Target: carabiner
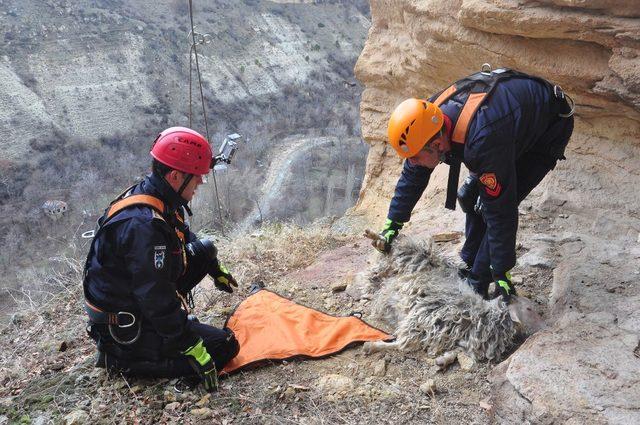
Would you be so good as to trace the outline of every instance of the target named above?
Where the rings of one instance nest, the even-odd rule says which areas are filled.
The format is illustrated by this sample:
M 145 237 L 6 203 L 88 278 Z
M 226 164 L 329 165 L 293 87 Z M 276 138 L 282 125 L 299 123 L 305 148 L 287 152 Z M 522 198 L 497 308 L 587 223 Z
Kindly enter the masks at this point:
M 118 324 L 118 327 L 121 328 L 128 328 L 132 326 L 136 323 L 136 319 L 135 315 L 129 312 L 121 311 L 117 313 L 117 316 L 122 315 L 130 316 L 132 319 L 131 323 L 130 324 L 122 325 Z M 118 321 L 119 323 L 119 318 Z
M 133 339 L 129 341 L 124 341 L 122 340 L 116 336 L 114 331 L 113 330 L 113 325 L 108 325 L 109 333 L 114 340 L 116 342 L 122 345 L 130 345 L 136 342 L 139 338 L 141 334 L 141 322 L 138 322 L 138 328 L 137 333 Z M 128 326 L 126 327 L 130 326 L 132 325 L 126 325 Z
M 571 97 L 565 93 L 564 92 L 564 97 L 570 107 L 570 111 L 566 114 L 560 113 L 557 115 L 563 118 L 567 118 L 572 116 L 575 112 L 575 103 Z

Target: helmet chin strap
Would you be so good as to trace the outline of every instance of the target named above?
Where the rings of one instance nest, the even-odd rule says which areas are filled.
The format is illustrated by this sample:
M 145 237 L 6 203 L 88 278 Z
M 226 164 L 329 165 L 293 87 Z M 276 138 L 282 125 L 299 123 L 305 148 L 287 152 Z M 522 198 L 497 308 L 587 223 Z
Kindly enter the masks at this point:
M 190 218 L 193 214 L 188 206 L 188 202 L 182 195 L 183 191 L 193 178 L 195 176 L 192 174 L 187 174 L 182 184 L 177 192 L 177 193 L 184 202 L 183 201 L 183 206 Z
M 177 190 L 178 195 L 182 197 L 182 194 L 187 185 L 188 185 L 193 178 L 195 176 L 192 174 L 187 174 L 186 177 L 183 182 L 178 191 Z

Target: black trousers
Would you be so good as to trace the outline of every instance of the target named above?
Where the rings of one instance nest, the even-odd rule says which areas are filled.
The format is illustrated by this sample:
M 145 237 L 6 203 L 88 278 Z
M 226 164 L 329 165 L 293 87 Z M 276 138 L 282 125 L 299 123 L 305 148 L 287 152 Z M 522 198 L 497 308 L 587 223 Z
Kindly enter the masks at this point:
M 516 161 L 516 173 L 517 201 L 519 205 L 526 197 L 556 165 L 557 161 L 564 158 L 564 152 L 573 131 L 574 121 L 572 117 L 562 119 L 558 119 L 550 126 L 542 137 L 530 150 L 519 157 Z M 460 255 L 465 264 L 472 265 L 472 278 L 481 288 L 485 289 L 493 279 L 490 269 L 491 262 L 486 224 L 480 214 L 473 212 L 466 214 L 465 233 L 466 239 Z
M 147 360 L 140 356 L 115 343 L 102 343 L 99 340 L 98 345 L 99 352 L 98 367 L 105 367 L 110 370 L 119 372 L 129 376 L 164 378 L 171 378 L 197 376 L 190 364 L 187 356 L 180 354 L 176 356 L 168 356 L 164 357 L 156 352 L 154 358 Z M 228 329 L 221 329 L 194 321 L 191 325 L 191 330 L 202 338 L 205 346 L 215 363 L 217 369 L 222 370 L 226 364 L 239 353 L 239 345 L 233 333 Z

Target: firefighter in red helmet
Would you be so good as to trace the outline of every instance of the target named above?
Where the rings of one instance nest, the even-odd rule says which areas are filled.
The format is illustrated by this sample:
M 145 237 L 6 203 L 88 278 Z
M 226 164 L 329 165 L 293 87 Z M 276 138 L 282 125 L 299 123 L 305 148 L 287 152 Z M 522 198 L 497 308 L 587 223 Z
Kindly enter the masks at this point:
M 191 290 L 209 273 L 218 289 L 231 293 L 238 284 L 217 256 L 217 250 L 211 241 L 198 239 L 191 231 L 185 219 L 185 211 L 191 215 L 188 205 L 212 168 L 212 151 L 207 139 L 192 129 L 173 126 L 160 133 L 152 146 L 152 173 L 139 183 L 131 187 L 113 201 L 99 220 L 86 262 L 84 277 L 85 308 L 89 316 L 88 331 L 98 348 L 97 366 L 136 376 L 173 378 L 190 377 L 200 380 L 208 392 L 216 389 L 218 371 L 239 352 L 239 345 L 232 332 L 200 323 L 189 314 L 192 306 Z

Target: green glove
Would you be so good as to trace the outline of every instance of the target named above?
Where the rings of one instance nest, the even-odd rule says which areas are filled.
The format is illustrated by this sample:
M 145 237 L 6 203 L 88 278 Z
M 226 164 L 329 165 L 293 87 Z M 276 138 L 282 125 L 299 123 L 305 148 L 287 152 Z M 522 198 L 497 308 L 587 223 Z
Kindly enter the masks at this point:
M 390 219 L 387 219 L 384 227 L 379 234 L 379 241 L 373 241 L 372 244 L 375 248 L 384 253 L 389 253 L 392 243 L 398 235 L 400 230 L 404 227 L 404 223 L 394 221 Z
M 209 274 L 213 277 L 215 286 L 220 290 L 229 293 L 233 293 L 233 289 L 238 287 L 237 281 L 233 277 L 225 266 L 216 259 L 213 263 Z
M 200 338 L 197 343 L 183 352 L 183 354 L 187 356 L 190 364 L 196 372 L 201 380 L 204 387 L 207 392 L 213 392 L 218 390 L 218 376 L 215 364 L 211 356 L 204 345 L 202 338 Z
M 508 303 L 510 302 L 512 296 L 516 295 L 515 287 L 511 279 L 511 275 L 509 271 L 501 273 L 495 272 L 492 267 L 491 270 L 496 287 L 495 289 L 493 298 L 500 296 L 502 296 L 503 300 Z

